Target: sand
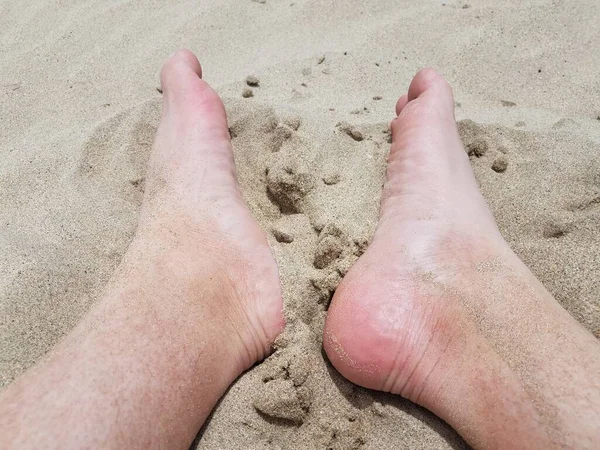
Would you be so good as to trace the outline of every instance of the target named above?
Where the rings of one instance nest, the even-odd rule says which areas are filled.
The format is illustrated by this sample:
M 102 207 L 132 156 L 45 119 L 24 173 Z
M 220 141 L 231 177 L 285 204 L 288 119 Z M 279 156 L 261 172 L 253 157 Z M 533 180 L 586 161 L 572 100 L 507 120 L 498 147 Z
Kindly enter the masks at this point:
M 328 363 L 321 349 L 321 333 L 328 303 L 339 281 L 368 244 L 376 223 L 394 104 L 418 69 L 431 65 L 445 75 L 455 89 L 460 129 L 482 190 L 510 244 L 563 305 L 584 326 L 600 337 L 600 62 L 600 3 L 594 0 L 452 1 L 257 0 L 164 3 L 126 0 L 88 2 L 33 0 L 28 2 L 0 1 L 0 328 L 0 386 L 5 386 L 43 356 L 91 306 L 124 252 L 134 232 L 144 186 L 145 165 L 161 111 L 158 73 L 164 59 L 181 46 L 198 53 L 207 79 L 226 101 L 241 185 L 247 202 L 267 234 L 280 266 L 288 327 L 273 356 L 241 377 L 226 394 L 193 445 L 201 449 L 339 449 L 462 448 L 466 445 L 447 425 L 428 412 L 396 396 L 367 391 L 344 381 Z

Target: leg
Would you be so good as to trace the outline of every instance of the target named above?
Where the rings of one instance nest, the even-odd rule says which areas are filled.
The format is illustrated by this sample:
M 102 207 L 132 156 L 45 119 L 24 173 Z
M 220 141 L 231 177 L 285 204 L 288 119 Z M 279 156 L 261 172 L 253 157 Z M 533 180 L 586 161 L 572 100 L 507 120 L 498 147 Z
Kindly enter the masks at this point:
M 397 103 L 398 117 L 392 122 L 393 140 L 378 226 L 372 244 L 339 286 L 329 312 L 324 339 L 325 350 L 336 368 L 350 380 L 365 387 L 397 393 L 431 410 L 452 425 L 472 446 L 484 448 L 564 447 L 595 448 L 600 447 L 600 344 L 557 303 L 505 243 L 478 188 L 456 128 L 451 89 L 443 79 L 430 69 L 416 75 L 406 96 Z
M 164 95 L 163 116 L 150 160 L 146 192 L 136 236 L 100 302 L 48 357 L 5 390 L 0 398 L 0 448 L 187 448 L 221 395 L 240 374 L 268 353 L 272 342 L 283 328 L 282 303 L 277 268 L 265 237 L 244 204 L 237 185 L 224 107 L 216 93 L 202 80 L 199 62 L 189 51 L 180 51 L 165 64 L 161 76 Z

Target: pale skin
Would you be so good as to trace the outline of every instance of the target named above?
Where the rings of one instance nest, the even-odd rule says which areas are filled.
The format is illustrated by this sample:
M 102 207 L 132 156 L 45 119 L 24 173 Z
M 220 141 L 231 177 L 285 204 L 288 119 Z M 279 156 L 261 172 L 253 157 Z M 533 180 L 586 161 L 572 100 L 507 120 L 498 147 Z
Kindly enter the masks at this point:
M 456 129 L 451 88 L 436 72 L 427 69 L 419 73 L 398 103 L 379 224 L 371 245 L 341 283 L 330 308 L 324 336 L 324 347 L 333 365 L 353 383 L 405 396 L 443 418 L 475 448 L 600 448 L 600 344 L 557 303 L 505 243 L 478 189 Z M 64 340 L 42 360 L 0 394 L 0 448 L 187 448 L 227 387 L 245 370 L 268 355 L 273 341 L 285 327 L 277 267 L 264 235 L 243 202 L 237 183 L 224 107 L 218 96 L 201 78 L 201 65 L 190 51 L 179 51 L 165 64 L 161 76 L 164 98 L 163 115 L 149 164 L 146 192 L 136 236 L 99 302 Z

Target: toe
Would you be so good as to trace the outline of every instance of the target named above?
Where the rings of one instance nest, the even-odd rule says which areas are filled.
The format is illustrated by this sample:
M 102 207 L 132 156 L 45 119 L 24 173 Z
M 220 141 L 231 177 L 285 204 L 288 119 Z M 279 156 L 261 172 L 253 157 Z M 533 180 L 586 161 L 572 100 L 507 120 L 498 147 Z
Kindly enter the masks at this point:
M 176 52 L 164 65 L 161 72 L 161 85 L 163 93 L 163 109 L 165 113 L 175 112 L 182 121 L 187 117 L 197 120 L 199 116 L 204 116 L 204 123 L 216 125 L 226 129 L 226 116 L 222 101 L 218 95 L 202 78 L 202 68 L 197 58 L 191 51 L 183 49 Z
M 395 137 L 401 136 L 405 130 L 412 128 L 423 129 L 432 126 L 437 129 L 442 125 L 448 131 L 452 131 L 452 135 L 456 134 L 456 128 L 454 112 L 454 99 L 452 89 L 445 79 L 433 69 L 423 69 L 415 75 L 410 85 L 408 94 L 401 97 L 396 104 L 397 117 L 391 123 L 392 132 Z
M 401 96 L 397 102 L 396 107 L 396 115 L 398 116 L 404 108 L 408 102 L 408 95 L 406 94 L 402 96 Z
M 187 78 L 194 76 L 202 79 L 202 68 L 196 56 L 190 51 L 186 49 L 182 49 L 174 53 L 164 65 L 161 72 L 161 86 L 164 92 L 168 92 L 184 85 Z
M 423 97 L 430 97 L 429 103 L 433 100 L 437 103 L 442 111 L 449 115 L 454 112 L 454 104 L 452 88 L 440 74 L 431 68 L 427 68 L 418 72 L 413 79 L 410 85 L 407 95 L 401 96 L 396 105 L 396 114 L 400 115 L 407 105 L 417 99 Z
M 454 121 L 454 98 L 452 89 L 445 79 L 433 69 L 428 68 L 422 70 L 415 75 L 410 85 L 407 97 L 407 103 L 400 112 L 405 111 L 405 114 L 412 109 L 416 109 L 420 110 L 419 106 L 425 105 L 430 112 L 434 112 L 440 117 L 449 120 Z
M 443 77 L 436 71 L 430 68 L 426 68 L 418 72 L 413 79 L 410 85 L 408 93 L 408 101 L 412 101 L 427 92 L 433 95 L 437 95 L 447 100 L 453 97 L 452 89 Z

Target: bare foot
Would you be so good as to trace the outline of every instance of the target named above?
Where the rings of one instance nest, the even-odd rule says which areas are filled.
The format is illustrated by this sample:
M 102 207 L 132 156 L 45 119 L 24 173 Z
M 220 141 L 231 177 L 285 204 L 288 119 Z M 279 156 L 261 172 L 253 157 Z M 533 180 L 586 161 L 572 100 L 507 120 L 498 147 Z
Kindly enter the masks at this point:
M 178 51 L 164 66 L 161 78 L 164 96 L 163 113 L 148 168 L 145 194 L 137 233 L 102 297 L 75 328 L 43 360 L 3 391 L 0 403 L 0 448 L 189 448 L 201 425 L 232 382 L 246 369 L 269 353 L 273 341 L 284 327 L 281 292 L 277 267 L 264 235 L 244 203 L 237 184 L 225 112 L 219 96 L 201 79 L 201 65 L 190 51 Z
M 181 49 L 166 63 L 161 74 L 163 97 L 163 116 L 157 134 L 149 165 L 145 194 L 138 231 L 126 259 L 134 266 L 157 255 L 169 263 L 176 277 L 184 276 L 197 283 L 188 288 L 196 290 L 197 305 L 170 305 L 174 307 L 189 308 L 190 315 L 198 308 L 209 311 L 224 340 L 224 345 L 234 348 L 239 371 L 246 369 L 269 354 L 272 342 L 282 330 L 284 322 L 281 292 L 277 267 L 264 234 L 245 205 L 238 186 L 226 116 L 222 101 L 216 93 L 201 77 L 201 66 L 193 53 Z
M 398 117 L 392 123 L 393 141 L 381 206 L 380 221 L 370 247 L 349 272 L 336 291 L 326 322 L 324 345 L 331 362 L 346 378 L 364 387 L 396 393 L 426 407 L 451 424 L 472 446 L 489 448 L 566 446 L 591 447 L 600 445 L 600 388 L 598 381 L 600 353 L 598 342 L 568 315 L 511 251 L 499 232 L 489 208 L 480 194 L 455 124 L 453 91 L 435 71 L 428 69 L 416 75 L 407 94 L 397 104 Z

